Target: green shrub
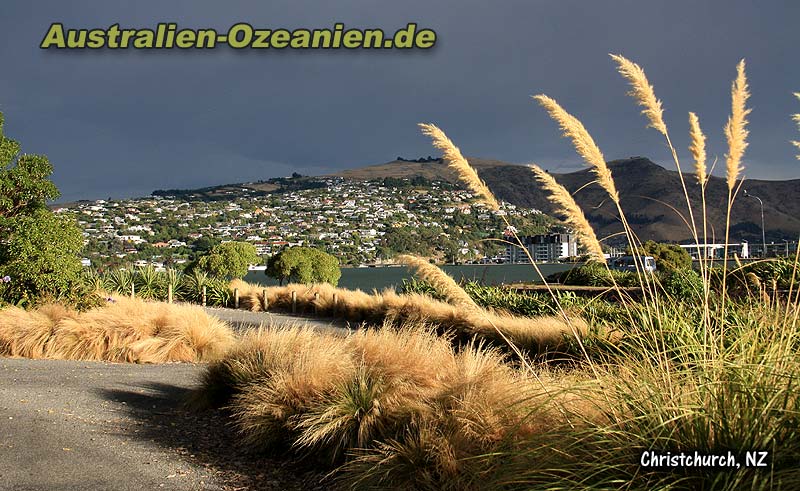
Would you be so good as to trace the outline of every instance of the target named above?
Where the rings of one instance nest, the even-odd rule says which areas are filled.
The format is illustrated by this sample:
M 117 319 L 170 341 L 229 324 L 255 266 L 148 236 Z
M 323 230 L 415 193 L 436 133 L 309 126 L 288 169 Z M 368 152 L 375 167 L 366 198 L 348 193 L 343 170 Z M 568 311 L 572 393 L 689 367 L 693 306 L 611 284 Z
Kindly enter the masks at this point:
M 619 287 L 632 287 L 639 286 L 639 278 L 635 272 L 609 270 L 606 266 L 598 263 L 588 263 L 586 265 L 563 272 L 548 276 L 547 281 L 551 283 L 557 283 L 580 286 L 613 286 L 615 282 Z
M 315 283 L 329 283 L 336 286 L 341 275 L 338 258 L 323 251 L 308 247 L 291 247 L 281 251 L 270 258 L 265 271 L 266 275 L 277 279 L 282 283 L 286 280 L 293 282 L 306 284 Z
M 59 193 L 56 187 L 48 178 L 54 169 L 45 156 L 22 153 L 20 144 L 3 135 L 3 117 L 0 112 L 0 278 L 7 278 L 0 290 L 0 302 L 26 306 L 38 302 L 40 297 L 59 298 L 69 302 L 82 300 L 73 296 L 81 289 L 81 266 L 78 255 L 82 247 L 81 233 L 74 221 L 54 214 L 46 205 L 47 201 L 57 198 Z
M 260 263 L 260 258 L 257 253 L 254 245 L 246 242 L 226 242 L 214 246 L 209 252 L 198 259 L 196 267 L 199 268 L 213 277 L 226 279 L 241 278 L 247 274 L 249 265 Z
M 661 284 L 663 291 L 676 299 L 682 299 L 692 301 L 696 301 L 703 292 L 703 281 L 701 275 L 695 271 L 690 269 L 674 270 L 661 275 Z

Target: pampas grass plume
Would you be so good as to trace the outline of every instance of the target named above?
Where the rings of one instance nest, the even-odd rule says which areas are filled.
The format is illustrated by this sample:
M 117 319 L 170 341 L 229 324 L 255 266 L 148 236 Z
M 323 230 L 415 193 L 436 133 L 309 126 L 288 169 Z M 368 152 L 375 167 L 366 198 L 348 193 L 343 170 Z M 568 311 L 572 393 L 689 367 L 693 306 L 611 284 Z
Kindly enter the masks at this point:
M 619 205 L 619 195 L 617 191 L 610 171 L 600 150 L 589 133 L 580 121 L 565 110 L 553 99 L 545 95 L 540 94 L 533 97 L 548 113 L 552 119 L 558 123 L 565 136 L 571 139 L 577 152 L 593 170 L 598 179 L 598 183 L 604 188 L 615 203 Z
M 420 123 L 419 125 L 423 134 L 431 138 L 434 146 L 443 152 L 443 157 L 448 166 L 455 171 L 460 179 L 475 193 L 481 197 L 492 210 L 499 210 L 499 204 L 493 194 L 488 187 L 479 177 L 474 168 L 472 168 L 466 159 L 459 150 L 440 128 L 432 124 Z
M 691 142 L 689 148 L 694 160 L 695 174 L 701 187 L 703 187 L 707 181 L 706 162 L 707 157 L 705 145 L 706 137 L 701 130 L 698 117 L 694 112 L 689 112 L 690 138 Z
M 652 85 L 650 85 L 643 69 L 637 64 L 620 55 L 610 54 L 611 58 L 618 64 L 618 70 L 621 75 L 626 78 L 631 86 L 630 96 L 634 98 L 640 106 L 644 108 L 642 112 L 650 121 L 649 125 L 667 137 L 667 127 L 663 120 L 663 110 L 661 101 L 655 95 L 654 90 Z
M 397 261 L 414 269 L 419 277 L 432 285 L 436 290 L 445 295 L 450 302 L 457 306 L 475 309 L 479 308 L 472 299 L 452 278 L 439 268 L 422 258 L 411 255 L 404 254 L 397 257 Z
M 731 87 L 732 112 L 725 126 L 725 132 L 728 145 L 728 153 L 726 157 L 726 171 L 727 183 L 729 190 L 733 190 L 737 180 L 743 170 L 742 159 L 748 144 L 746 140 L 749 132 L 746 128 L 748 123 L 746 118 L 751 110 L 746 108 L 746 103 L 749 96 L 748 87 L 745 72 L 745 63 L 742 59 L 737 66 L 737 76 Z
M 542 185 L 544 189 L 550 193 L 550 199 L 558 206 L 557 211 L 566 217 L 565 220 L 574 230 L 592 257 L 601 262 L 606 263 L 601 246 L 593 230 L 584 214 L 569 192 L 561 185 L 548 173 L 536 165 L 531 165 L 530 167 L 538 180 Z

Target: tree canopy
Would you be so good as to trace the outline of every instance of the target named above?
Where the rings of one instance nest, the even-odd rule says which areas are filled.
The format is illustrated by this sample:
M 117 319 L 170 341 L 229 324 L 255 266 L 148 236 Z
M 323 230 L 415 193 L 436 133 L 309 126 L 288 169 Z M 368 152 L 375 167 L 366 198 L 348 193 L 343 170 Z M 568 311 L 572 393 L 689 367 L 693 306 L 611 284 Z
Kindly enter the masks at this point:
M 212 276 L 219 278 L 242 278 L 247 274 L 249 265 L 259 263 L 260 259 L 255 248 L 252 244 L 245 242 L 226 242 L 215 246 L 206 254 L 200 257 L 197 262 L 198 267 Z
M 692 260 L 690 254 L 683 248 L 675 244 L 667 244 L 654 242 L 649 240 L 642 245 L 645 253 L 655 258 L 658 270 L 665 272 L 690 269 L 692 265 Z
M 74 221 L 53 214 L 46 206 L 47 201 L 59 197 L 57 187 L 48 179 L 53 169 L 47 158 L 41 155 L 23 154 L 19 143 L 3 135 L 3 117 L 0 112 L 0 277 L 4 278 L 0 292 L 0 300 L 14 303 L 33 300 L 40 295 L 61 296 L 78 282 L 81 267 L 78 255 L 83 246 L 81 233 Z
M 306 284 L 327 282 L 335 286 L 341 275 L 339 261 L 336 257 L 321 250 L 308 247 L 292 247 L 283 250 L 270 258 L 265 272 L 268 276 L 278 279 L 282 284 L 284 280 Z

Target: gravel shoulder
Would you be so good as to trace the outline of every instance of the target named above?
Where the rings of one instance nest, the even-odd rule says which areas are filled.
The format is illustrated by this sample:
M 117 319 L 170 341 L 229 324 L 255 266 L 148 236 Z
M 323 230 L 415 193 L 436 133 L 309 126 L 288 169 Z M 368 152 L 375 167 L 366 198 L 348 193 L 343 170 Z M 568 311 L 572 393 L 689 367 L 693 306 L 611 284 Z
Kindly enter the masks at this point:
M 227 418 L 217 411 L 197 412 L 184 409 L 183 404 L 189 391 L 197 384 L 204 365 L 181 363 L 143 365 L 96 362 L 0 358 L 0 490 L 137 490 L 147 489 L 210 490 L 276 489 L 297 490 L 331 489 L 332 483 L 325 481 L 322 475 L 300 467 L 286 459 L 252 455 L 237 446 L 238 436 L 227 424 Z M 211 312 L 243 329 L 256 325 L 249 311 Z M 300 320 L 318 328 L 347 332 L 331 322 Z M 276 323 L 297 322 L 296 318 L 259 313 L 258 323 L 267 315 Z

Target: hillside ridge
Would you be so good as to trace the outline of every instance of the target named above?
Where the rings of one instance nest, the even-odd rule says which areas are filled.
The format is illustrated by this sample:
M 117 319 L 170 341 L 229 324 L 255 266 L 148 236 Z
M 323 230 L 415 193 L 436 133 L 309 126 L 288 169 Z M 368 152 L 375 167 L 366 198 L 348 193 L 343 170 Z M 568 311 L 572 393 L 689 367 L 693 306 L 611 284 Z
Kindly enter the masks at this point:
M 685 199 L 677 171 L 663 167 L 645 157 L 637 156 L 608 162 L 620 193 L 623 210 L 640 239 L 673 242 L 685 242 L 692 239 Z M 797 239 L 800 234 L 800 179 L 778 181 L 747 179 L 742 188 L 762 199 L 767 242 Z M 555 210 L 530 171 L 525 166 L 491 159 L 466 157 L 497 197 L 512 204 L 539 209 L 548 214 L 555 214 Z M 594 179 L 590 169 L 585 168 L 577 171 L 551 174 L 574 195 L 599 237 L 613 236 L 622 231 L 615 208 L 599 185 L 591 184 Z M 419 175 L 429 178 L 457 182 L 455 174 L 441 161 L 428 162 L 396 161 L 341 171 L 332 175 L 353 179 L 401 178 Z M 761 211 L 759 201 L 740 193 L 732 208 L 731 240 L 761 241 Z M 709 242 L 723 240 L 727 187 L 724 177 L 710 176 L 706 190 Z M 683 172 L 692 205 L 698 230 L 702 236 L 702 215 L 700 190 L 694 175 Z

